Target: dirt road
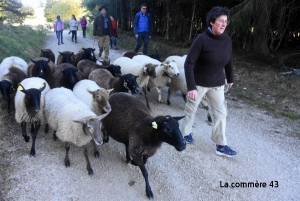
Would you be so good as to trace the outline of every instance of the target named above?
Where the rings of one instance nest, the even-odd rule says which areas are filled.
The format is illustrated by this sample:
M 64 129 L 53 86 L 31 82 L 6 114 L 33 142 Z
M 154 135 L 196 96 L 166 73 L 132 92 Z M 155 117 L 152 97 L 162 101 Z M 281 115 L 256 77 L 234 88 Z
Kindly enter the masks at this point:
M 299 140 L 300 134 L 299 121 L 294 121 L 284 118 L 274 118 L 265 111 L 249 105 L 228 95 L 227 139 L 230 146 L 239 152 L 235 158 L 227 158 L 218 156 L 214 153 L 215 145 L 210 139 L 212 127 L 206 122 L 206 111 L 200 108 L 196 115 L 197 120 L 194 126 L 194 144 L 189 146 L 182 152 L 178 152 L 168 144 L 164 144 L 153 157 L 149 159 L 146 166 L 155 200 L 227 200 L 240 200 L 244 201 L 265 200 L 300 200 L 300 149 Z M 25 143 L 21 134 L 21 126 L 16 124 L 13 116 L 2 115 L 0 139 L 1 173 L 1 191 L 4 200 L 33 200 L 54 201 L 79 200 L 83 201 L 116 200 L 147 200 L 145 193 L 145 183 L 139 168 L 126 163 L 124 146 L 112 140 L 98 148 L 101 155 L 99 159 L 95 159 L 92 155 L 92 149 L 89 150 L 91 163 L 95 173 L 93 177 L 88 176 L 82 148 L 71 146 L 70 153 L 71 168 L 65 168 L 64 163 L 65 150 L 62 141 L 53 142 L 51 129 L 48 134 L 43 133 L 43 127 L 39 130 L 36 146 L 37 154 L 35 158 L 29 157 L 31 142 Z M 156 103 L 157 93 L 153 91 L 149 96 L 153 116 L 169 114 L 175 116 L 183 115 L 184 107 L 184 101 L 178 92 L 171 99 L 172 106 Z M 45 47 L 56 51 L 70 50 L 76 52 L 83 47 L 93 47 L 93 38 L 82 39 L 80 32 L 77 44 L 71 42 L 70 36 L 65 32 L 63 45 L 58 46 L 54 32 L 49 34 Z M 111 50 L 110 57 L 112 61 L 119 56 L 122 51 Z M 166 99 L 166 89 L 163 89 L 162 97 Z M 137 96 L 141 101 L 146 102 L 142 96 Z M 226 183 L 233 185 L 235 187 L 226 187 Z

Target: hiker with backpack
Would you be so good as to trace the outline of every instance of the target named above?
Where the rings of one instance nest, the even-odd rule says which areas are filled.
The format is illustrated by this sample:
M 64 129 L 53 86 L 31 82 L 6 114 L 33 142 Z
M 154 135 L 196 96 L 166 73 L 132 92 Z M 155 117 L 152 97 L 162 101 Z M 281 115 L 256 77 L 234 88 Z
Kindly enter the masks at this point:
M 147 13 L 147 6 L 146 4 L 142 4 L 141 7 L 141 11 L 139 12 L 135 15 L 134 24 L 134 34 L 136 38 L 137 42 L 134 52 L 137 53 L 143 42 L 144 45 L 143 50 L 143 54 L 146 55 L 147 55 L 147 50 L 148 46 L 152 33 L 152 25 L 151 18 L 149 13 Z

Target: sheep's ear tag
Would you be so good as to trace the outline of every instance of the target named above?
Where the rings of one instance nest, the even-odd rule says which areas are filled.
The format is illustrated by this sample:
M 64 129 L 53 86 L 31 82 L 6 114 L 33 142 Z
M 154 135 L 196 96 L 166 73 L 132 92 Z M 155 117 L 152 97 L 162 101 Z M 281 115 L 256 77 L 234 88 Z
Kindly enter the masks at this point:
M 145 66 L 143 70 L 145 73 L 147 69 Z
M 19 91 L 25 90 L 24 89 L 23 87 L 19 85 L 17 89 Z
M 158 127 L 156 122 L 154 122 L 156 121 L 152 122 L 152 128 L 157 129 L 157 127 Z
M 45 85 L 45 83 L 43 83 L 40 87 L 40 89 L 44 87 Z

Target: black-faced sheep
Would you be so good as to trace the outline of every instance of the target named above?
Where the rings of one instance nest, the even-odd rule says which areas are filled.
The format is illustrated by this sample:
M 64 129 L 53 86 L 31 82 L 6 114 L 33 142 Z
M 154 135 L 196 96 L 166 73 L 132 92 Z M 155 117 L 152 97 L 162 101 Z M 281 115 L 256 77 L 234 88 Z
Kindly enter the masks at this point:
M 127 162 L 131 162 L 131 164 L 139 166 L 145 180 L 146 186 L 146 194 L 149 199 L 153 198 L 153 194 L 148 179 L 148 173 L 146 169 L 145 164 L 148 158 L 154 155 L 154 154 L 164 141 L 174 147 L 178 151 L 183 151 L 186 147 L 186 143 L 184 142 L 182 134 L 179 129 L 179 125 L 177 121 L 184 117 L 158 116 L 153 118 L 150 114 L 148 108 L 140 101 L 130 94 L 122 93 L 116 93 L 110 96 L 109 100 L 112 110 L 108 116 L 104 120 L 103 118 L 102 130 L 104 137 L 104 141 L 110 136 L 117 141 L 126 145 L 126 156 Z
M 41 49 L 41 53 L 40 53 L 39 57 L 43 57 L 48 58 L 54 63 L 55 63 L 55 55 L 51 49 Z
M 0 90 L 2 94 L 4 101 L 7 101 L 8 107 L 7 106 L 8 112 L 9 114 L 10 112 L 11 98 L 14 97 L 17 88 L 19 83 L 27 77 L 27 72 L 28 66 L 26 62 L 22 59 L 17 57 L 8 57 L 4 59 L 0 65 Z
M 89 160 L 87 148 L 87 144 L 93 139 L 97 145 L 103 144 L 103 135 L 100 128 L 101 126 L 101 119 L 107 116 L 108 113 L 98 116 L 84 103 L 75 96 L 69 89 L 63 88 L 56 88 L 51 90 L 46 94 L 45 101 L 46 102 L 45 109 L 45 116 L 47 121 L 52 129 L 55 130 L 55 134 L 61 141 L 65 142 L 66 153 L 65 162 L 65 166 L 69 168 L 70 164 L 69 156 L 70 142 L 78 146 L 83 146 L 85 158 L 87 163 L 87 168 L 89 176 L 94 174 Z
M 137 77 L 131 74 L 125 74 L 119 77 L 113 77 L 109 71 L 102 69 L 96 69 L 91 72 L 89 76 L 89 79 L 94 81 L 101 87 L 105 89 L 110 89 L 114 88 L 113 92 L 111 93 L 122 92 L 128 92 L 129 89 L 133 94 L 137 94 L 141 91 L 140 90 L 136 81 Z
M 78 81 L 82 80 L 82 76 L 81 72 L 79 72 L 77 68 L 71 64 L 67 63 L 62 63 L 56 67 L 54 72 L 52 81 L 49 83 L 51 88 L 62 87 L 64 87 L 72 90 L 74 86 Z
M 95 49 L 93 48 L 82 48 L 82 50 L 80 50 L 76 53 L 75 58 L 75 62 L 77 67 L 78 62 L 82 60 L 87 59 L 91 61 L 95 62 L 97 61 L 96 57 L 94 53 Z
M 43 57 L 39 57 L 34 59 L 29 59 L 32 61 L 28 63 L 28 77 L 39 77 L 46 80 L 48 83 L 51 82 L 52 78 L 52 75 L 55 69 L 55 65 L 54 64 L 50 59 Z
M 143 53 L 141 52 L 136 53 L 132 51 L 126 51 L 128 52 L 123 52 L 122 55 L 123 57 L 127 57 L 131 59 L 135 56 L 138 55 L 143 55 Z
M 150 57 L 157 60 L 161 62 L 160 56 L 157 52 L 155 53 L 150 55 Z
M 75 66 L 76 66 L 76 62 L 74 52 L 69 51 L 65 51 L 63 52 L 59 52 L 59 54 L 57 60 L 57 65 L 64 63 L 69 63 Z
M 50 90 L 49 86 L 45 80 L 37 77 L 27 78 L 22 81 L 19 85 L 18 90 L 15 97 L 15 109 L 16 107 L 15 117 L 16 121 L 21 124 L 22 132 L 25 142 L 29 142 L 29 137 L 26 131 L 26 123 L 31 123 L 32 147 L 31 146 L 30 156 L 35 156 L 36 154 L 35 148 L 35 144 L 37 133 L 41 125 L 46 123 L 44 115 L 44 107 L 45 103 L 44 98 L 46 93 Z M 44 132 L 47 132 L 46 128 Z
M 102 65 L 98 65 L 97 63 L 84 59 L 86 60 L 81 60 L 77 65 L 77 69 L 81 72 L 82 72 L 83 79 L 88 79 L 88 77 L 91 72 L 96 69 L 105 69 L 109 71 L 114 77 L 117 77 L 121 75 L 121 67 L 118 65 L 110 65 L 106 66 Z

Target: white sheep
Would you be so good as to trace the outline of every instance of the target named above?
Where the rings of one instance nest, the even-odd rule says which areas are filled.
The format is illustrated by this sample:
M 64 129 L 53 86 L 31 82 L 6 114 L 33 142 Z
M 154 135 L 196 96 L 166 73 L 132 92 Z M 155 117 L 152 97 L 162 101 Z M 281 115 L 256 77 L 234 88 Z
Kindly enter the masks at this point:
M 155 69 L 158 65 L 157 64 L 153 65 L 154 64 L 147 64 L 143 65 L 136 61 L 127 57 L 119 57 L 114 61 L 114 65 L 118 65 L 121 66 L 122 72 L 123 74 L 127 74 L 130 73 L 136 76 L 138 76 L 136 80 L 139 87 L 141 88 L 147 85 L 150 77 L 154 77 L 155 79 L 156 75 Z
M 170 78 L 172 78 L 179 75 L 179 73 L 176 62 L 172 61 L 170 62 L 168 61 L 160 62 L 157 60 L 144 55 L 138 55 L 133 57 L 133 61 L 134 60 L 144 65 L 144 64 L 149 63 L 154 64 L 158 64 L 159 66 L 155 69 L 156 73 L 156 78 L 150 78 L 148 84 L 149 89 L 154 88 L 157 90 L 158 94 L 158 102 L 162 104 L 163 101 L 161 97 L 161 89 L 166 86 Z M 146 103 L 150 110 L 150 106 L 148 102 L 147 97 L 146 87 L 143 87 L 144 95 L 145 93 Z
M 186 59 L 186 55 L 182 56 L 175 55 L 171 56 L 170 56 L 166 58 L 166 61 L 172 61 L 172 60 L 176 62 L 178 69 L 183 68 L 184 68 L 184 64 Z
M 54 130 L 54 135 L 58 137 L 61 141 L 65 142 L 66 153 L 65 162 L 65 166 L 68 167 L 70 166 L 69 154 L 70 144 L 68 143 L 72 143 L 77 146 L 83 146 L 85 158 L 86 158 L 88 174 L 93 175 L 94 174 L 88 157 L 87 144 L 93 139 L 95 143 L 99 145 L 103 143 L 103 135 L 100 129 L 101 125 L 101 121 L 109 112 L 105 114 L 98 116 L 91 110 L 89 106 L 76 97 L 72 91 L 68 89 L 62 87 L 50 90 L 47 94 L 45 98 L 46 103 L 45 108 L 45 116 L 47 121 L 49 125 Z
M 11 56 L 13 57 L 8 57 L 4 59 L 2 63 L 0 65 L 0 89 L 4 100 L 7 101 L 8 105 L 8 111 L 10 114 L 11 97 L 14 97 L 17 88 L 19 83 L 27 77 L 27 72 L 28 66 L 26 62 L 22 59 L 17 57 Z
M 44 79 L 36 77 L 27 78 L 22 81 L 19 85 L 15 98 L 15 110 L 16 108 L 15 117 L 16 121 L 21 124 L 22 132 L 25 142 L 29 142 L 29 137 L 26 131 L 26 123 L 31 123 L 32 145 L 30 153 L 31 156 L 35 156 L 35 142 L 38 131 L 41 125 L 45 124 L 44 107 L 45 103 L 44 98 L 45 100 L 45 95 L 50 89 L 49 85 Z M 46 125 L 45 130 L 46 134 L 48 132 L 48 128 Z

